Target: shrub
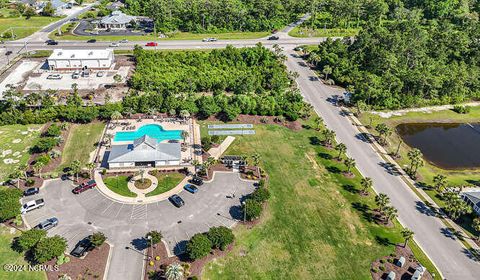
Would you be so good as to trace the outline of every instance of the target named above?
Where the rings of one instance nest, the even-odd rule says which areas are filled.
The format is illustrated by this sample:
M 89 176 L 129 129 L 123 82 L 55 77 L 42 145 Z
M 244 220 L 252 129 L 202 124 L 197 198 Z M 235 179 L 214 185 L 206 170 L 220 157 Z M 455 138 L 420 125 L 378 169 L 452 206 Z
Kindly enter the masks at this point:
M 245 214 L 247 220 L 251 221 L 256 219 L 260 217 L 262 211 L 262 207 L 261 203 L 255 200 L 251 199 L 247 199 L 243 205 L 243 210 Z
M 46 237 L 46 231 L 38 229 L 30 229 L 30 230 L 22 232 L 21 235 L 14 239 L 14 243 L 13 246 L 16 250 L 20 252 L 24 252 L 29 250 L 33 248 L 42 238 Z
M 40 138 L 35 145 L 30 148 L 30 152 L 33 153 L 38 153 L 47 152 L 51 150 L 57 145 L 58 145 L 59 141 L 58 139 L 51 137 L 42 137 L 44 138 Z
M 385 263 L 385 259 L 381 259 L 380 262 L 381 263 L 383 263 L 381 264 Z
M 66 254 L 60 254 L 62 255 L 58 256 L 56 263 L 58 265 L 60 265 L 70 262 L 70 258 L 67 256 L 64 255 Z
M 215 135 L 211 136 L 211 142 L 215 143 L 219 143 L 220 141 L 220 137 L 218 135 Z
M 45 131 L 44 136 L 49 137 L 57 137 L 61 135 L 61 129 L 58 125 L 54 124 L 51 124 L 48 129 Z
M 95 247 L 100 247 L 106 240 L 107 239 L 105 235 L 101 232 L 96 232 L 92 234 L 89 239 Z
M 258 187 L 250 196 L 250 198 L 261 203 L 262 203 L 269 199 L 270 195 L 269 191 L 267 188 L 263 187 Z
M 213 248 L 217 248 L 223 251 L 230 244 L 234 241 L 235 237 L 231 229 L 228 228 L 223 226 L 219 226 L 221 227 L 211 227 L 207 234 L 208 239 L 211 241 L 212 245 Z
M 49 163 L 51 159 L 49 155 L 47 154 L 43 154 L 41 155 L 35 159 L 35 162 L 39 162 L 43 163 L 44 166 L 48 164 Z
M 464 106 L 456 105 L 453 107 L 453 111 L 460 114 L 468 114 L 470 112 L 471 108 L 470 106 Z
M 212 140 L 210 136 L 206 136 L 201 138 L 201 142 L 204 150 L 207 151 L 212 147 Z
M 145 237 L 147 239 L 148 245 L 149 246 L 156 244 L 157 244 L 162 241 L 161 240 L 163 236 L 162 236 L 161 232 L 159 232 L 154 230 L 149 232 L 148 232 Z M 152 237 L 150 238 L 152 239 L 148 239 L 148 236 Z
M 206 256 L 210 253 L 212 247 L 212 243 L 211 242 L 205 234 L 195 234 L 188 242 L 186 246 L 186 252 L 188 256 L 191 260 L 196 260 Z
M 29 186 L 33 186 L 35 184 L 35 180 L 30 178 L 29 177 L 26 181 L 26 185 Z
M 102 170 L 102 175 L 106 175 L 107 171 L 105 168 L 103 169 Z
M 19 189 L 8 188 L 0 190 L 0 222 L 13 218 L 20 214 L 20 209 L 21 205 L 19 201 L 22 195 L 22 191 L 19 190 Z
M 38 263 L 44 263 L 50 260 L 63 254 L 67 247 L 67 243 L 65 239 L 58 235 L 51 237 L 46 237 L 39 240 L 33 249 L 33 254 L 34 260 Z
M 385 271 L 385 267 L 386 266 L 382 265 L 379 267 L 381 271 Z

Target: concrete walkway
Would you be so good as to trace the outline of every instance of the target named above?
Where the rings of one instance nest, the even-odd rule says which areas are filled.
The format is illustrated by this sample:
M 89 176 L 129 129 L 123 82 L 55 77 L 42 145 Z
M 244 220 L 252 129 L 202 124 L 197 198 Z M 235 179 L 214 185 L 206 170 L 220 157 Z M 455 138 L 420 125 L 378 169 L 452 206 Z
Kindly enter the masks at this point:
M 208 153 L 216 160 L 218 160 L 221 156 L 233 142 L 235 139 L 235 137 L 231 136 L 227 136 L 221 144 L 217 147 L 216 147 L 209 149 Z
M 183 186 L 188 183 L 188 181 L 192 177 L 187 176 L 174 188 L 168 191 L 155 196 L 147 197 L 146 198 L 145 194 L 153 190 L 158 184 L 157 178 L 151 175 L 146 170 L 145 178 L 152 180 L 152 186 L 147 189 L 145 190 L 140 190 L 134 187 L 129 187 L 129 189 L 137 194 L 137 197 L 126 197 L 118 194 L 114 192 L 107 187 L 103 181 L 102 175 L 98 169 L 94 173 L 94 178 L 97 184 L 97 188 L 102 194 L 111 199 L 115 201 L 127 204 L 147 204 L 160 201 L 167 200 L 171 195 L 180 193 L 183 189 Z M 155 178 L 155 187 L 152 187 L 154 182 L 151 177 Z M 133 180 L 132 183 L 133 186 Z
M 140 199 L 145 200 L 146 198 L 146 194 L 151 192 L 152 191 L 157 187 L 158 181 L 156 177 L 152 175 L 150 175 L 146 170 L 144 176 L 143 174 L 143 179 L 150 180 L 151 182 L 151 186 L 145 189 L 140 189 L 136 187 L 135 186 L 135 182 L 138 180 L 142 180 L 142 176 L 138 175 L 134 177 L 129 181 L 127 185 L 130 191 L 137 194 L 137 199 Z

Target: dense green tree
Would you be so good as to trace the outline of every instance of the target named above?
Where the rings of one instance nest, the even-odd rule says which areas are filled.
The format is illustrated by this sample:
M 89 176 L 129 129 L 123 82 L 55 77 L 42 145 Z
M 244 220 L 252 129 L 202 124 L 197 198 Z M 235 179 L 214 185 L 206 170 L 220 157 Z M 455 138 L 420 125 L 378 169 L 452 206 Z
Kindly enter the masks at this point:
M 94 232 L 89 238 L 92 243 L 95 247 L 100 247 L 106 240 L 107 239 L 103 232 Z
M 22 196 L 22 191 L 18 189 L 14 188 L 1 188 L 0 191 L 0 222 L 13 218 L 20 214 L 21 205 L 19 201 Z
M 33 256 L 35 261 L 40 264 L 50 260 L 63 254 L 67 248 L 67 244 L 66 239 L 58 235 L 51 237 L 47 237 L 43 238 L 38 241 L 33 249 Z
M 148 232 L 145 236 L 145 237 L 147 240 L 148 246 L 154 245 L 159 243 L 163 237 L 161 233 L 161 232 L 155 230 Z
M 243 208 L 244 214 L 247 220 L 250 221 L 257 219 L 260 217 L 262 210 L 262 206 L 261 202 L 258 201 L 253 199 L 246 199 L 244 203 L 243 204 Z
M 186 252 L 188 256 L 191 260 L 196 260 L 202 258 L 206 256 L 210 253 L 212 247 L 212 243 L 209 239 L 206 234 L 203 234 L 199 233 L 192 236 L 192 237 L 187 243 L 186 248 Z
M 31 230 L 23 231 L 21 235 L 14 239 L 13 243 L 13 247 L 18 251 L 23 252 L 27 251 L 33 248 L 42 238 L 46 237 L 46 232 L 45 230 L 35 229 L 29 229 Z
M 223 226 L 219 226 L 221 227 L 214 227 L 210 228 L 207 234 L 208 239 L 211 241 L 212 245 L 213 248 L 217 248 L 223 250 L 225 250 L 227 246 L 233 242 L 235 238 L 235 237 L 231 229 L 228 228 Z

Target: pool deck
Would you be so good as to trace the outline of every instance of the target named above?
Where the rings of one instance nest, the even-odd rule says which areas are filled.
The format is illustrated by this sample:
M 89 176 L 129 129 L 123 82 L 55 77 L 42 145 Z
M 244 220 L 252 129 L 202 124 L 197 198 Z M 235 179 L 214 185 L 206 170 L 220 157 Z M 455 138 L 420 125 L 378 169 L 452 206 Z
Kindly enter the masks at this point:
M 125 132 L 138 130 L 142 126 L 154 124 L 159 125 L 165 130 L 183 130 L 188 132 L 188 136 L 185 140 L 185 144 L 186 149 L 182 149 L 181 156 L 181 166 L 191 166 L 193 160 L 198 160 L 201 164 L 202 160 L 201 154 L 195 153 L 195 147 L 200 147 L 200 129 L 197 123 L 191 118 L 185 120 L 176 118 L 156 118 L 150 119 L 145 118 L 141 119 L 123 119 L 112 121 L 108 123 L 102 140 L 111 138 L 111 145 L 128 144 L 132 143 L 134 141 L 113 141 L 114 137 L 117 132 Z M 105 145 L 100 145 L 97 161 L 105 161 L 104 157 L 105 153 L 110 149 L 110 144 Z M 183 143 L 183 139 L 178 141 Z

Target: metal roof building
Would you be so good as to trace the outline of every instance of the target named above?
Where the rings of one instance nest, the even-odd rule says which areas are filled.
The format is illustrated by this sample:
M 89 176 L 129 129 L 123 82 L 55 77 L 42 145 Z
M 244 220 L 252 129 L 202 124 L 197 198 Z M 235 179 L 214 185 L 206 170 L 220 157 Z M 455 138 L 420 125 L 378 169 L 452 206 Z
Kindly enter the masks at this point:
M 103 17 L 99 22 L 98 25 L 99 28 L 112 29 L 125 29 L 129 23 L 136 20 L 136 17 L 125 14 L 122 12 L 117 10 L 112 12 L 111 15 Z
M 47 60 L 50 70 L 64 70 L 87 69 L 109 69 L 113 65 L 114 59 L 114 54 L 112 49 L 91 49 L 93 50 L 83 49 L 71 50 L 55 49 L 52 53 Z
M 113 145 L 108 158 L 108 162 L 109 168 L 124 168 L 140 166 L 151 166 L 151 167 L 179 165 L 181 158 L 181 143 L 157 143 L 157 140 L 146 135 L 145 135 L 133 141 L 133 144 L 127 144 Z

